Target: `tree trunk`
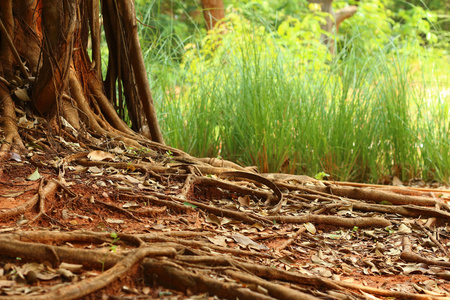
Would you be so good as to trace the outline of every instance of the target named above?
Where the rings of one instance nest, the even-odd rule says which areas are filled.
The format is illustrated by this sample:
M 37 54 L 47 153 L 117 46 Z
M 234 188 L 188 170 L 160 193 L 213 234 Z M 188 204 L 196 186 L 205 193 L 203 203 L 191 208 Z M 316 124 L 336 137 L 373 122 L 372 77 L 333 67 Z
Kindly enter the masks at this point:
M 318 3 L 321 7 L 321 11 L 330 14 L 326 19 L 326 23 L 321 26 L 322 30 L 327 31 L 329 35 L 322 34 L 321 39 L 324 44 L 327 45 L 329 50 L 332 55 L 336 55 L 335 42 L 334 36 L 338 34 L 337 33 L 340 25 L 344 20 L 352 16 L 357 10 L 357 6 L 349 6 L 342 9 L 336 12 L 335 13 L 332 4 L 333 0 L 312 0 L 308 2 L 314 3 Z
M 202 0 L 203 13 L 206 24 L 207 29 L 208 31 L 214 28 L 218 21 L 219 21 L 225 17 L 225 12 L 223 0 Z
M 60 101 L 67 87 L 69 69 L 72 61 L 73 43 L 76 18 L 76 9 L 79 4 L 77 0 L 69 0 L 65 1 L 57 0 L 47 0 L 43 2 L 42 13 L 43 45 L 43 64 L 38 73 L 37 79 L 33 93 L 33 97 L 35 108 L 43 115 L 48 114 L 53 107 Z
M 118 3 L 120 11 L 123 12 L 123 22 L 125 25 L 125 32 L 130 33 L 129 50 L 133 55 L 130 55 L 129 60 L 131 63 L 138 88 L 139 97 L 143 107 L 152 139 L 157 142 L 164 143 L 157 119 L 156 113 L 154 106 L 143 58 L 137 30 L 137 26 L 135 16 L 135 9 L 132 1 L 119 1 Z
M 109 60 L 106 81 L 102 81 L 100 41 L 101 33 L 99 17 L 99 0 L 10 0 L 0 2 L 0 44 L 0 121 L 7 142 L 2 144 L 0 158 L 12 149 L 24 149 L 16 122 L 16 105 L 20 106 L 22 110 L 33 109 L 52 122 L 48 123 L 57 132 L 69 125 L 75 130 L 85 129 L 93 134 L 107 136 L 124 142 L 129 146 L 141 147 L 139 143 L 146 138 L 137 133 L 147 127 L 153 142 L 164 143 L 159 126 L 139 42 L 133 0 L 116 1 L 106 0 L 102 1 L 102 10 L 109 51 Z M 115 105 L 128 110 L 134 131 L 121 119 L 115 109 Z M 92 47 L 92 59 L 89 54 L 88 47 Z M 26 95 L 30 95 L 32 101 L 28 102 Z

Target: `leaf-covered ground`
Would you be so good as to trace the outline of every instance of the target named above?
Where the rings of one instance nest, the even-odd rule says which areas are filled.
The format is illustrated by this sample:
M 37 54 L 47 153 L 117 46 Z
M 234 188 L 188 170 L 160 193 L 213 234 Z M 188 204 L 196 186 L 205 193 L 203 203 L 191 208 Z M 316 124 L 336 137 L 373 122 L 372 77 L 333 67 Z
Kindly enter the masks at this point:
M 448 247 L 450 242 L 447 224 L 450 219 L 450 190 L 403 187 L 373 186 L 318 181 L 309 177 L 278 174 L 258 174 L 251 168 L 243 168 L 226 161 L 194 158 L 176 149 L 149 142 L 141 149 L 130 149 L 120 143 L 87 133 L 74 138 L 69 128 L 59 134 L 43 133 L 46 128 L 26 118 L 21 120 L 21 136 L 28 141 L 28 153 L 10 152 L 0 168 L 0 299 L 107 299 L 324 299 L 445 299 L 450 296 Z

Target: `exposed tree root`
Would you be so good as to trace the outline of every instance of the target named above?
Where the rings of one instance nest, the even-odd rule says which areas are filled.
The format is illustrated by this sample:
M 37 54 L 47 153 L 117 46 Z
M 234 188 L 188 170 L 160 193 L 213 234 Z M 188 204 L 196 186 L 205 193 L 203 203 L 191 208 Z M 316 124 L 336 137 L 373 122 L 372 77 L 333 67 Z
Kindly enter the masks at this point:
M 111 268 L 94 278 L 86 279 L 76 284 L 58 289 L 42 296 L 33 297 L 33 299 L 76 299 L 90 294 L 121 278 L 127 274 L 133 266 L 145 257 L 154 253 L 154 249 L 150 248 L 138 248 L 119 261 Z M 29 299 L 29 297 L 25 297 L 23 298 Z
M 68 251 L 57 247 L 37 245 L 35 246 L 21 242 L 8 242 L 3 240 L 1 244 L 7 247 L 0 246 L 0 253 L 8 255 L 15 252 L 18 256 L 33 257 L 41 261 L 46 260 L 54 263 L 58 265 L 63 261 L 91 265 L 98 265 L 103 262 L 102 267 L 106 265 L 115 264 L 110 269 L 94 278 L 87 279 L 75 284 L 55 290 L 44 295 L 32 297 L 31 299 L 77 299 L 100 289 L 114 281 L 124 276 L 134 265 L 145 257 L 150 256 L 175 256 L 175 249 L 170 248 L 162 249 L 147 247 L 138 248 L 119 261 L 120 256 L 108 257 L 107 259 L 105 254 L 96 254 L 90 251 L 69 249 Z M 30 299 L 29 295 L 22 297 L 15 297 L 15 299 Z M 10 297 L 0 297 L 0 299 L 10 299 Z
M 271 197 L 267 197 L 267 202 L 271 204 L 281 204 L 279 203 L 283 201 L 283 196 L 278 186 L 271 181 L 266 179 L 263 177 L 253 173 L 234 171 L 236 172 L 224 172 L 219 175 L 220 177 L 229 178 L 245 178 L 259 183 L 264 184 L 269 187 L 273 190 L 277 198 L 276 203 L 272 203 L 274 202 Z
M 267 281 L 255 276 L 232 270 L 226 270 L 225 273 L 231 277 L 240 281 L 241 282 L 250 283 L 256 285 L 265 289 L 268 291 L 268 294 L 276 299 L 284 299 L 282 300 L 296 299 L 315 300 L 320 299 L 315 297 L 308 294 L 303 293 L 290 288 L 285 287 L 285 286 Z
M 277 299 L 258 292 L 254 291 L 240 284 L 228 283 L 206 276 L 200 272 L 194 273 L 183 268 L 176 264 L 167 264 L 169 263 L 153 260 L 149 260 L 144 263 L 145 268 L 147 269 L 146 276 L 151 278 L 157 276 L 155 280 L 161 284 L 164 284 L 175 289 L 180 288 L 191 294 L 207 293 L 212 295 L 216 295 L 224 299 L 256 299 L 264 300 Z
M 145 276 L 151 280 L 155 279 L 159 282 L 170 287 L 196 293 L 208 292 L 225 298 L 234 297 L 241 299 L 312 299 L 319 299 L 289 287 L 289 283 L 304 285 L 324 291 L 340 291 L 348 289 L 363 291 L 375 295 L 405 299 L 445 299 L 447 298 L 391 291 L 326 279 L 315 276 L 310 276 L 239 261 L 228 257 L 218 256 L 193 256 L 177 255 L 174 248 L 142 245 L 124 256 L 112 253 L 107 253 L 95 250 L 73 249 L 62 247 L 15 241 L 10 234 L 0 238 L 0 254 L 9 256 L 20 257 L 28 261 L 47 261 L 57 267 L 61 262 L 81 264 L 85 267 L 99 269 L 106 267 L 109 270 L 99 275 L 58 289 L 45 295 L 32 297 L 32 299 L 49 299 L 49 296 L 64 299 L 76 299 L 89 294 L 124 276 L 139 261 L 143 259 L 142 265 Z M 89 241 L 105 241 L 97 238 L 108 235 L 76 232 L 68 233 L 48 232 L 51 236 L 69 240 L 88 241 L 84 238 L 89 237 Z M 238 280 L 238 284 L 225 283 L 214 276 L 204 276 L 210 272 L 219 272 Z M 208 270 L 199 268 L 194 274 L 192 268 L 199 265 L 216 266 Z M 46 234 L 29 232 L 24 234 L 30 238 L 34 235 L 44 237 Z M 254 292 L 242 286 L 243 282 L 252 283 Z M 189 261 L 190 272 L 181 266 Z M 166 257 L 162 261 L 143 257 Z M 13 299 L 29 299 L 29 295 Z M 409 248 L 408 241 L 404 240 L 405 248 Z M 0 299 L 12 299 L 8 297 L 0 297 Z M 217 268 L 219 265 L 226 268 Z M 266 280 L 278 280 L 276 282 Z
M 437 190 L 432 188 L 410 187 L 390 186 L 375 184 L 357 183 L 347 182 L 339 182 L 339 185 L 344 186 L 360 187 L 367 188 L 382 189 L 388 191 L 394 192 L 400 194 L 414 196 L 422 196 L 427 193 L 428 195 L 432 194 L 438 197 L 445 193 L 450 194 L 450 190 L 446 189 L 441 189 Z
M 1 141 L 0 152 L 0 162 L 5 159 L 6 159 L 11 149 L 18 152 L 22 152 L 26 149 L 19 134 L 16 121 L 16 115 L 14 111 L 14 104 L 8 91 L 8 90 L 3 83 L 0 83 L 0 110 L 2 114 L 0 116 L 0 123 L 4 132 L 4 137 Z
M 110 268 L 103 274 L 57 290 L 48 295 L 70 299 L 80 298 L 104 287 L 129 272 L 134 263 L 146 256 L 164 256 L 173 258 L 164 260 L 144 259 L 141 264 L 144 268 L 144 275 L 152 281 L 193 294 L 207 292 L 224 298 L 257 299 L 318 299 L 318 298 L 288 285 L 293 284 L 322 291 L 339 291 L 350 289 L 381 296 L 408 299 L 444 299 L 428 296 L 377 289 L 358 285 L 352 285 L 315 276 L 283 271 L 223 256 L 229 254 L 244 258 L 250 256 L 271 259 L 275 257 L 269 253 L 235 249 L 219 246 L 203 241 L 186 240 L 185 237 L 205 236 L 209 234 L 192 232 L 174 233 L 128 235 L 119 233 L 117 242 L 112 239 L 109 233 L 77 232 L 48 232 L 25 232 L 18 234 L 0 234 L 0 254 L 5 256 L 20 257 L 27 261 L 49 261 L 56 267 L 62 262 L 82 264 L 86 267 L 95 269 Z M 166 207 L 177 212 L 186 212 L 198 210 L 221 217 L 226 217 L 250 224 L 268 224 L 274 221 L 278 223 L 308 223 L 333 225 L 341 228 L 388 227 L 393 224 L 387 219 L 382 217 L 349 217 L 313 213 L 295 216 L 285 215 L 282 210 L 276 215 L 260 214 L 258 209 L 252 212 L 214 206 L 204 201 L 202 189 L 214 188 L 220 194 L 219 199 L 246 195 L 265 200 L 274 194 L 262 186 L 258 187 L 251 183 L 246 186 L 233 182 L 194 175 L 183 175 L 183 167 L 158 168 L 154 166 L 151 170 L 141 167 L 139 163 L 133 163 L 134 170 L 143 173 L 156 172 L 162 181 L 168 176 L 174 179 L 180 177 L 180 184 L 185 184 L 179 193 L 184 197 L 171 196 L 160 192 L 135 190 L 134 194 L 120 194 L 119 198 L 125 200 L 138 200 Z M 314 186 L 307 188 L 302 185 L 289 186 L 289 192 L 284 191 L 283 196 L 290 200 L 285 203 L 284 209 L 305 201 L 321 203 L 335 203 L 324 210 L 332 213 L 334 209 L 350 205 L 355 210 L 402 214 L 406 216 L 415 216 L 419 213 L 427 213 L 438 218 L 446 217 L 448 213 L 434 208 L 414 205 L 389 205 L 367 204 L 355 199 L 338 197 Z M 39 203 L 39 212 L 35 220 L 45 213 L 45 198 L 54 193 L 61 184 L 50 179 L 45 186 L 40 188 L 38 193 L 22 205 L 2 213 L 0 217 L 10 217 L 25 213 Z M 44 245 L 68 243 L 115 244 L 121 247 L 132 247 L 141 246 L 136 251 L 123 256 L 96 250 L 72 249 L 65 247 Z M 66 156 L 61 162 L 65 169 L 72 163 L 128 170 L 131 164 L 92 161 L 86 158 L 86 152 Z M 404 249 L 400 257 L 404 260 L 448 267 L 448 263 L 426 259 L 412 253 L 410 245 L 404 240 Z M 99 204 L 132 220 L 137 220 L 133 213 L 118 206 L 99 200 L 94 200 Z M 277 251 L 282 251 L 296 244 L 296 240 L 306 230 L 302 228 L 291 238 L 279 247 Z M 214 278 L 224 276 L 238 280 L 239 283 L 226 283 Z M 195 273 L 188 271 L 182 266 L 189 262 L 189 269 L 199 268 Z M 252 205 L 264 210 L 266 206 L 263 202 Z M 177 254 L 173 251 L 181 253 L 189 252 L 199 254 L 189 256 Z M 145 248 L 150 244 L 156 247 L 165 246 L 170 248 Z M 203 256 L 209 251 L 217 253 L 212 256 Z M 429 201 L 418 201 L 423 205 L 429 205 Z M 165 159 L 154 155 L 155 160 Z M 297 195 L 307 196 L 308 200 Z M 250 285 L 254 291 L 245 287 Z M 305 205 L 311 209 L 315 206 Z M 205 269 L 208 265 L 215 267 Z M 172 282 L 176 277 L 176 285 Z
M 186 180 L 181 194 L 185 197 L 189 194 L 195 186 L 210 186 L 228 190 L 231 192 L 247 195 L 252 195 L 257 197 L 264 198 L 269 200 L 273 197 L 272 193 L 264 190 L 250 188 L 221 180 L 205 177 L 198 177 L 194 175 L 189 175 Z
M 392 225 L 391 222 L 383 218 L 378 217 L 356 218 L 349 218 L 334 216 L 315 215 L 311 214 L 312 215 L 300 216 L 269 216 L 268 219 L 283 223 L 305 223 L 309 222 L 317 224 L 321 224 L 332 225 L 338 226 L 346 228 L 352 228 L 357 227 L 362 228 L 373 227 L 371 228 L 382 227 L 380 228 L 386 227 Z
M 443 200 L 417 196 L 410 196 L 398 194 L 391 192 L 380 190 L 369 189 L 355 188 L 348 187 L 330 186 L 330 193 L 338 196 L 351 198 L 354 199 L 364 199 L 367 201 L 373 201 L 377 203 L 383 202 L 390 203 L 398 205 L 408 205 L 431 206 L 435 206 L 444 208 L 448 211 L 450 211 L 449 207 Z M 322 190 L 327 190 L 323 188 Z
M 31 220 L 31 223 L 35 221 L 41 217 L 43 215 L 45 215 L 45 196 L 43 188 L 43 184 L 44 180 L 41 180 L 39 186 L 38 190 L 39 202 L 39 211 L 37 215 Z
M 351 292 L 356 298 L 361 293 L 406 299 L 445 299 L 438 297 L 381 289 L 334 280 L 314 275 L 276 269 L 255 263 L 245 262 L 249 259 L 278 261 L 282 252 L 290 253 L 301 245 L 299 241 L 311 235 L 311 227 L 301 224 L 314 224 L 318 229 L 322 226 L 354 230 L 397 227 L 400 223 L 390 215 L 419 218 L 426 216 L 444 222 L 450 217 L 446 205 L 438 199 L 412 195 L 397 194 L 392 191 L 342 187 L 337 184 L 323 183 L 305 176 L 287 176 L 288 181 L 281 181 L 282 176 L 270 174 L 255 175 L 251 172 L 242 170 L 229 172 L 232 165 L 223 161 L 224 169 L 216 161 L 210 166 L 205 159 L 198 160 L 182 153 L 171 158 L 164 150 L 168 146 L 152 144 L 152 151 L 125 153 L 125 161 L 117 155 L 114 162 L 90 160 L 90 149 L 77 153 L 58 144 L 52 144 L 65 150 L 62 158 L 50 166 L 38 157 L 31 160 L 49 179 L 44 186 L 43 179 L 36 194 L 16 207 L 0 212 L 0 218 L 9 219 L 19 215 L 34 213 L 32 209 L 36 207 L 38 214 L 30 218 L 34 223 L 52 223 L 64 228 L 73 228 L 67 221 L 56 219 L 54 206 L 81 207 L 79 203 L 99 207 L 126 220 L 143 226 L 154 216 L 164 216 L 168 213 L 183 214 L 196 214 L 201 223 L 207 220 L 219 230 L 230 220 L 239 224 L 259 228 L 300 224 L 296 231 L 285 236 L 285 241 L 269 252 L 260 247 L 262 242 L 282 238 L 283 234 L 255 236 L 249 246 L 242 249 L 212 243 L 219 233 L 213 230 L 200 232 L 190 231 L 151 233 L 117 233 L 117 238 L 110 237 L 112 233 L 35 231 L 0 234 L 0 255 L 7 257 L 21 257 L 24 261 L 49 262 L 56 267 L 63 262 L 78 264 L 97 270 L 108 269 L 105 273 L 53 291 L 48 295 L 73 299 L 93 293 L 118 280 L 126 272 L 138 277 L 139 270 L 131 267 L 144 256 L 166 257 L 162 259 L 143 258 L 140 265 L 148 281 L 189 294 L 208 293 L 222 298 L 259 299 L 317 299 L 325 296 L 335 300 L 334 295 Z M 73 189 L 73 168 L 82 166 L 111 170 L 118 176 L 103 174 L 99 179 L 114 182 L 106 191 L 115 190 L 115 202 L 97 196 L 88 202 Z M 449 268 L 448 262 L 426 258 L 412 252 L 410 243 L 405 239 L 404 248 L 399 257 L 405 261 Z M 419 224 L 422 233 L 433 241 L 444 255 L 448 248 L 426 229 L 428 225 Z M 91 250 L 55 246 L 66 244 L 95 245 Z M 135 210 L 122 207 L 124 202 L 146 206 Z M 138 178 L 126 184 L 119 182 L 129 174 Z M 92 145 L 92 150 L 102 149 L 106 153 L 108 149 Z M 63 194 L 53 200 L 59 187 Z M 120 247 L 121 252 L 111 252 L 112 247 Z M 388 201 L 387 205 L 366 203 Z M 239 239 L 230 233 L 228 240 Z M 72 200 L 62 200 L 68 194 Z M 121 260 L 132 261 L 124 265 Z M 438 277 L 446 278 L 442 271 Z M 173 193 L 170 186 L 177 186 Z M 145 185 L 147 179 L 153 183 Z M 38 140 L 30 135 L 30 140 Z M 98 246 L 104 250 L 94 250 Z M 86 140 L 85 145 L 93 144 Z
M 39 187 L 38 193 L 36 194 L 27 201 L 22 204 L 11 209 L 6 211 L 0 212 L 0 218 L 10 218 L 19 215 L 23 214 L 30 210 L 38 203 L 40 199 L 44 199 L 47 195 L 55 193 L 56 189 L 57 189 L 58 185 L 55 181 L 49 181 L 43 188 Z M 38 216 L 44 211 L 40 210 Z M 42 209 L 41 205 L 39 209 Z
M 353 208 L 358 210 L 385 213 L 392 213 L 397 214 L 408 217 L 438 217 L 443 220 L 450 220 L 450 213 L 445 211 L 439 210 L 433 208 L 417 206 L 418 205 L 401 205 L 397 206 L 393 205 L 384 205 L 363 203 L 352 201 L 348 204 L 353 206 Z
M 401 258 L 408 262 L 421 263 L 431 266 L 435 265 L 444 267 L 449 268 L 450 266 L 450 262 L 446 261 L 439 261 L 425 258 L 412 252 L 411 241 L 407 238 L 409 237 L 404 237 L 403 240 L 403 250 L 401 254 Z

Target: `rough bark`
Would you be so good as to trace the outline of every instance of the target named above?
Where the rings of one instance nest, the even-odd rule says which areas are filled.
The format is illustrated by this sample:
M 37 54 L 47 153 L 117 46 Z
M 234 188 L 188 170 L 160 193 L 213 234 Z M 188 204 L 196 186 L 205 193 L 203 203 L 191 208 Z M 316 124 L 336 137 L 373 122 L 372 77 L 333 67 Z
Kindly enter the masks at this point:
M 135 132 L 142 131 L 146 125 L 154 142 L 163 143 L 163 137 L 158 123 L 139 42 L 133 2 L 129 0 L 117 2 L 108 0 L 102 1 L 102 11 L 110 54 L 106 82 L 102 81 L 100 41 L 101 31 L 99 16 L 99 2 L 94 0 L 22 0 L 18 1 L 1 1 L 0 6 L 1 15 L 0 22 L 0 80 L 2 85 L 1 120 L 7 143 L 2 143 L 3 158 L 10 149 L 24 149 L 16 123 L 15 105 L 19 104 L 24 109 L 33 109 L 48 120 L 53 120 L 48 124 L 59 133 L 62 123 L 67 123 L 76 130 L 86 130 L 101 135 L 124 141 L 130 146 L 140 147 L 137 141 L 145 138 Z M 119 116 L 115 108 L 117 99 L 122 112 L 126 110 L 130 111 L 132 130 Z M 27 101 L 28 94 L 31 98 L 31 104 L 23 103 Z M 88 48 L 92 48 L 92 59 L 88 52 Z
M 43 115 L 48 114 L 62 97 L 67 85 L 73 49 L 74 33 L 76 26 L 76 11 L 80 1 L 74 0 L 69 0 L 65 1 L 59 0 L 49 0 L 43 2 L 42 11 L 43 45 L 43 49 L 42 53 L 43 59 L 43 64 L 39 71 L 33 93 L 34 106 Z
M 120 11 L 123 13 L 123 18 L 126 32 L 130 35 L 130 51 L 133 55 L 130 55 L 130 61 L 132 65 L 137 84 L 139 88 L 138 91 L 139 95 L 147 121 L 151 136 L 153 140 L 160 143 L 164 143 L 164 141 L 159 127 L 148 80 L 139 40 L 134 10 L 135 11 L 134 5 L 132 1 L 119 1 L 118 3 Z
M 38 69 L 38 66 L 41 48 L 40 47 L 42 38 L 41 21 L 41 15 L 42 3 L 36 0 L 24 0 L 20 1 L 14 1 L 13 6 L 15 15 L 21 17 L 16 18 L 15 29 L 16 29 L 15 36 L 20 38 L 15 39 L 15 45 L 21 57 L 30 71 L 34 71 Z M 36 76 L 32 72 L 31 76 Z
M 95 69 L 98 80 L 100 81 L 102 80 L 101 59 L 101 51 L 100 47 L 101 37 L 100 25 L 99 14 L 99 0 L 88 0 L 89 14 L 89 21 L 91 33 L 92 45 L 92 54 L 93 68 Z
M 2 63 L 1 67 L 1 71 L 3 76 L 12 76 L 13 71 L 12 66 L 13 59 L 12 58 L 12 53 L 10 45 L 11 43 L 11 37 L 13 33 L 14 22 L 12 12 L 12 1 L 2 1 L 0 4 L 0 9 L 2 14 L 1 25 L 2 32 L 1 34 L 0 57 Z
M 124 112 L 125 102 L 131 121 L 133 130 L 145 133 L 155 141 L 160 143 L 164 143 L 161 131 L 158 124 L 156 112 L 153 101 L 148 80 L 139 40 L 136 21 L 134 14 L 134 4 L 130 1 L 123 1 L 119 2 L 111 1 L 104 1 L 102 7 L 104 18 L 105 33 L 109 47 L 111 50 L 109 58 L 107 76 L 106 74 L 105 85 L 106 94 L 119 111 L 119 115 L 123 116 Z M 118 93 L 115 93 L 116 85 Z

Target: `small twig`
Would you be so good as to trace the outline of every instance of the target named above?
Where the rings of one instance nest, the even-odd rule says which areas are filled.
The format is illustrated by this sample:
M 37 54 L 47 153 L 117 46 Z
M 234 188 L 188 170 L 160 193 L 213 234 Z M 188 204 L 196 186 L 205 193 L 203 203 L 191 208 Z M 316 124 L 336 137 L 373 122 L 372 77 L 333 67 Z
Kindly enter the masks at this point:
M 44 143 L 38 140 L 37 140 L 32 136 L 27 133 L 24 133 L 25 136 L 28 141 L 37 145 L 41 147 L 48 153 L 56 153 L 56 151 Z
M 192 240 L 184 240 L 159 234 L 135 234 L 143 240 L 149 242 L 172 242 L 180 244 L 188 247 L 204 249 L 210 249 L 221 252 L 228 253 L 241 256 L 253 256 L 257 257 L 274 258 L 270 253 L 263 253 L 245 250 L 236 249 L 219 246 L 214 244 L 200 241 Z
M 202 210 L 211 213 L 215 214 L 216 216 L 233 218 L 251 224 L 259 222 L 265 224 L 273 224 L 267 217 L 260 216 L 256 214 L 249 214 L 229 209 L 211 206 L 197 201 L 183 199 L 155 192 L 151 193 L 155 196 L 163 198 L 167 198 L 173 201 L 184 203 L 188 203 L 194 205 L 198 207 Z
M 124 194 L 120 194 L 120 196 L 136 199 L 137 199 L 144 202 L 150 202 L 153 204 L 161 206 L 165 206 L 177 212 L 195 211 L 194 207 L 183 205 L 185 204 L 180 204 L 176 202 L 160 199 L 156 197 L 152 196 L 144 196 L 136 195 Z
M 431 234 L 427 228 L 426 228 L 416 220 L 415 225 L 416 225 L 429 237 L 432 242 L 436 244 L 445 255 L 449 254 L 447 252 L 447 251 L 443 245 Z
M 6 86 L 10 86 L 10 83 L 4 78 L 0 76 L 0 82 L 4 83 Z
M 134 210 L 133 213 L 140 216 L 149 217 L 155 217 L 159 215 L 163 214 L 167 212 L 167 207 L 165 206 L 158 208 L 142 208 L 138 210 Z
M 277 248 L 276 250 L 279 251 L 283 250 L 288 247 L 296 240 L 298 236 L 305 232 L 306 228 L 305 227 L 301 227 L 295 234 L 284 243 Z
M 52 179 L 52 181 L 56 182 L 59 186 L 65 190 L 68 194 L 75 198 L 75 197 L 80 196 L 78 195 L 73 192 L 67 187 L 62 183 L 59 181 L 55 179 Z
M 105 206 L 110 209 L 118 211 L 127 215 L 135 220 L 139 222 L 143 222 L 142 220 L 138 218 L 132 213 L 131 212 L 117 206 L 109 204 L 99 200 L 95 200 L 95 203 L 99 203 Z

